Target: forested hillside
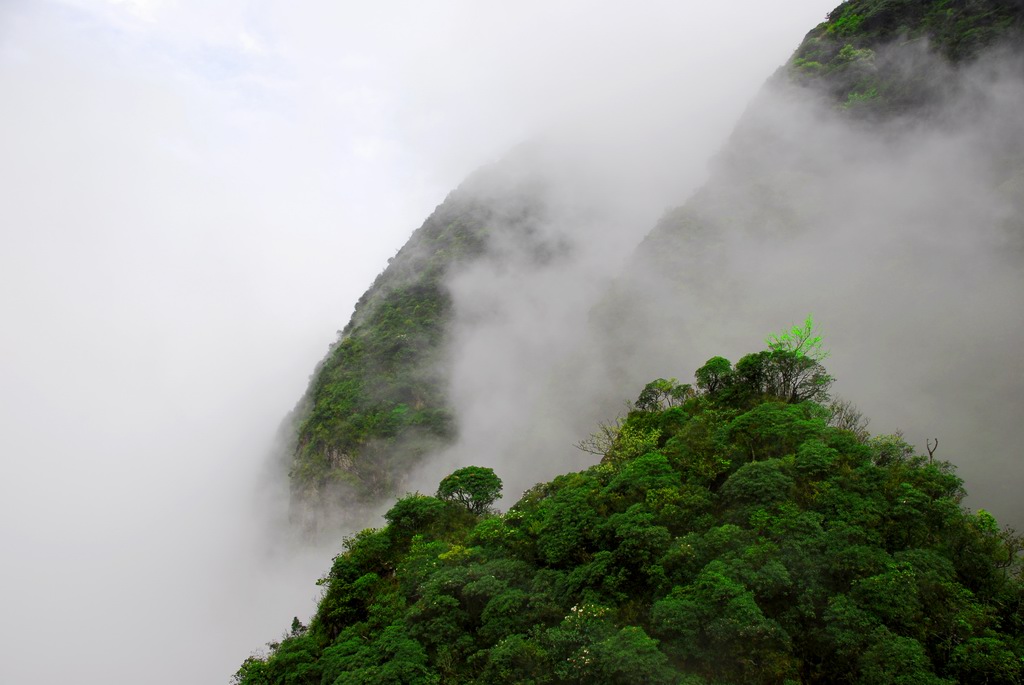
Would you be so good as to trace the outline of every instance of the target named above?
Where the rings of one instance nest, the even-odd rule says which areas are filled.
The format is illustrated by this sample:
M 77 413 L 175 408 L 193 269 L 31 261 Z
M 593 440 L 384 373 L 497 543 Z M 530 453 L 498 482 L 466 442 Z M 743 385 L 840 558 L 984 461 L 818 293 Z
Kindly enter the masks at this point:
M 580 445 L 598 463 L 531 488 L 503 514 L 494 507 L 515 463 L 453 468 L 434 494 L 408 493 L 387 509 L 385 526 L 351 536 L 322 581 L 323 596 L 308 626 L 296 619 L 286 637 L 245 662 L 235 678 L 242 685 L 378 683 L 1024 683 L 1024 582 L 1021 538 L 967 496 L 953 466 L 986 465 L 985 493 L 1002 493 L 993 509 L 1019 499 L 1020 334 L 1019 297 L 1024 296 L 1024 3 L 987 0 L 850 0 L 812 30 L 751 104 L 695 194 L 661 218 L 587 316 L 588 353 L 561 376 L 560 412 L 578 418 L 571 401 L 592 408 L 641 391 L 622 418 L 599 425 Z M 449 397 L 454 277 L 502 241 L 529 243 L 551 214 L 549 187 L 538 166 L 491 167 L 451 195 L 403 249 L 362 300 L 295 412 L 290 478 L 296 510 L 308 530 L 362 504 L 385 501 L 408 489 L 406 475 L 466 430 Z M 882 410 L 874 419 L 942 432 L 943 452 L 929 439 L 924 456 L 898 433 L 871 436 L 857 408 L 836 396 L 810 321 L 735 362 L 715 356 L 697 369 L 693 384 L 655 376 L 685 375 L 717 348 L 736 358 L 744 332 L 790 320 L 795 310 L 825 312 L 848 353 L 830 361 L 845 393 Z M 535 244 L 541 262 L 560 249 L 543 235 Z M 475 464 L 497 464 L 477 435 Z M 508 393 L 501 407 L 508 412 L 525 399 Z M 616 388 L 613 397 L 592 397 L 591 388 Z
M 897 435 L 869 436 L 850 404 L 828 402 L 829 377 L 809 326 L 773 339 L 768 348 L 733 363 L 716 356 L 697 371 L 694 386 L 660 378 L 645 387 L 622 422 L 599 430 L 587 445 L 605 452 L 598 465 L 537 485 L 504 514 L 490 510 L 501 482 L 491 469 L 467 466 L 443 480 L 436 495 L 408 494 L 385 514 L 387 526 L 351 537 L 325 577 L 319 608 L 307 627 L 296 619 L 289 634 L 265 656 L 246 660 L 235 679 L 239 684 L 445 683 L 1019 683 L 1024 665 L 1024 589 L 1020 536 L 1000 528 L 990 514 L 961 509 L 962 485 L 949 463 L 919 455 Z

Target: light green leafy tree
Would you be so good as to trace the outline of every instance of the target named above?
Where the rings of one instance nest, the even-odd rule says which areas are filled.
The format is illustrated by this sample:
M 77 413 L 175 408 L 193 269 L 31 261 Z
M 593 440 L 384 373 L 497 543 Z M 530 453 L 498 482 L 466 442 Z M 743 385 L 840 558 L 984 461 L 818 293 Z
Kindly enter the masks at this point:
M 822 348 L 822 337 L 814 328 L 813 315 L 809 314 L 802 325 L 795 325 L 789 329 L 776 334 L 771 334 L 764 340 L 771 351 L 783 351 L 795 353 L 800 356 L 807 357 L 816 362 L 821 362 L 829 356 L 829 352 Z

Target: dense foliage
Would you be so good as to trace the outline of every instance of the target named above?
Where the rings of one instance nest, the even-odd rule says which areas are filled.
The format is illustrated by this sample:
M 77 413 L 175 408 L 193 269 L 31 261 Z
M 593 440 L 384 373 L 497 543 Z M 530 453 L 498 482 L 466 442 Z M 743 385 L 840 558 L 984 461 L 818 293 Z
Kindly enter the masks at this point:
M 897 436 L 869 436 L 845 426 L 844 415 L 826 406 L 831 378 L 805 347 L 776 340 L 772 347 L 732 363 L 717 356 L 696 372 L 696 387 L 662 379 L 649 384 L 609 439 L 600 464 L 536 486 L 502 516 L 460 502 L 416 494 L 401 498 L 386 515 L 387 526 L 351 537 L 323 582 L 324 594 L 308 628 L 299 623 L 266 657 L 247 660 L 235 678 L 241 685 L 385 683 L 1021 683 L 1024 664 L 1024 594 L 1019 537 L 1000 528 L 989 514 L 961 509 L 962 485 L 949 464 L 917 455 Z M 472 466 L 462 472 L 491 496 L 496 475 Z
M 501 496 L 502 482 L 491 468 L 470 466 L 459 469 L 442 479 L 437 492 L 437 497 L 448 502 L 456 502 L 466 507 L 469 512 L 476 514 L 483 514 L 491 510 L 491 505 Z

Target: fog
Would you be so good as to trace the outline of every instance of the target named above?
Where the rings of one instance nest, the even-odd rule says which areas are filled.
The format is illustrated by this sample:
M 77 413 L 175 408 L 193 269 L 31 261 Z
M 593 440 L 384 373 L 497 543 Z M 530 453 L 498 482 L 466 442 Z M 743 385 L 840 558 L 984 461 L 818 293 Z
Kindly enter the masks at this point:
M 921 45 L 909 45 L 877 57 L 913 66 L 938 98 L 927 111 L 883 121 L 851 117 L 807 91 L 778 84 L 763 91 L 714 165 L 710 182 L 684 208 L 665 216 L 617 285 L 617 294 L 603 311 L 602 329 L 615 339 L 605 357 L 617 383 L 640 384 L 652 377 L 675 375 L 684 380 L 711 355 L 719 354 L 734 360 L 761 347 L 764 336 L 815 315 L 831 355 L 825 365 L 838 379 L 833 391 L 859 405 L 875 434 L 899 431 L 924 455 L 927 439 L 941 440 L 935 456 L 955 464 L 969 491 L 967 506 L 986 509 L 1018 529 L 1024 522 L 1019 419 L 1024 400 L 1024 362 L 1019 343 L 1024 335 L 1022 241 L 1024 133 L 1019 115 L 1024 98 L 1020 59 L 997 52 L 957 74 L 923 57 Z
M 846 111 L 817 92 L 774 79 L 749 106 L 737 129 L 715 154 L 707 183 L 680 207 L 657 217 L 679 201 L 678 191 L 699 184 L 702 167 L 659 144 L 668 128 L 642 125 L 610 141 L 583 129 L 544 143 L 542 153 L 519 154 L 499 163 L 504 174 L 519 178 L 527 166 L 544 181 L 535 203 L 545 208 L 528 239 L 515 226 L 493 227 L 488 255 L 448 279 L 455 310 L 448 375 L 459 437 L 455 445 L 429 459 L 410 480 L 409 489 L 430 492 L 442 476 L 467 463 L 492 466 L 505 482 L 505 507 L 538 481 L 593 463 L 596 458 L 572 448 L 602 421 L 613 421 L 650 379 L 673 376 L 687 382 L 708 358 L 722 354 L 733 360 L 762 348 L 765 337 L 814 315 L 831 355 L 825 364 L 838 379 L 833 392 L 859 406 L 875 434 L 899 432 L 924 455 L 927 440 L 940 440 L 935 457 L 953 462 L 968 488 L 967 507 L 988 509 L 1006 524 L 1024 527 L 1023 474 L 1017 465 L 1024 394 L 1022 238 L 1024 130 L 1019 114 L 1024 103 L 1020 58 L 996 51 L 964 71 L 954 72 L 918 43 L 878 50 L 871 67 L 915 75 L 914 87 L 933 96 L 928 107 L 885 119 Z M 667 96 L 665 111 L 679 107 Z
M 287 629 L 292 616 L 308 617 L 336 544 L 305 552 L 271 543 L 264 523 L 281 505 L 281 497 L 260 487 L 278 423 L 300 396 L 313 368 L 376 273 L 441 199 L 468 173 L 545 130 L 608 131 L 607 162 L 621 157 L 615 141 L 661 141 L 654 155 L 629 162 L 636 175 L 607 227 L 628 226 L 637 240 L 666 203 L 681 200 L 697 185 L 706 163 L 760 84 L 829 8 L 828 3 L 653 4 L 595 9 L 587 3 L 521 3 L 500 13 L 469 2 L 388 4 L 199 2 L 150 0 L 37 2 L 13 0 L 0 7 L 0 83 L 5 97 L 0 154 L 0 285 L 0 401 L 3 411 L 0 537 L 5 561 L 0 574 L 5 656 L 0 671 L 3 682 L 225 682 L 243 658 Z M 599 275 L 625 257 L 617 231 L 608 246 L 584 260 L 583 279 L 562 310 L 544 310 L 559 355 L 571 348 L 558 331 L 576 329 Z M 512 270 L 499 281 L 513 288 L 524 281 Z M 531 344 L 548 345 L 539 327 Z

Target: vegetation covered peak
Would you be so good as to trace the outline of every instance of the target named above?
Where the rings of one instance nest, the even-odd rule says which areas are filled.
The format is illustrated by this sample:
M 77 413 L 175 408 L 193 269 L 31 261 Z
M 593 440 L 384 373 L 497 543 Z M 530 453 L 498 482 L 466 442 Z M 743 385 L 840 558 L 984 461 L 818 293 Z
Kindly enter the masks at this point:
M 734 364 L 715 356 L 697 372 L 694 385 L 663 379 L 648 383 L 623 419 L 604 427 L 586 445 L 604 451 L 599 464 L 533 487 L 503 515 L 490 510 L 501 484 L 491 469 L 467 466 L 443 480 L 436 497 L 414 493 L 398 500 L 385 516 L 388 525 L 350 537 L 322 583 L 324 594 L 308 627 L 296 621 L 286 638 L 245 662 L 235 678 L 243 685 L 385 683 L 889 683 L 1020 682 L 1024 653 L 1024 581 L 1021 574 L 1021 539 L 985 513 L 962 509 L 963 486 L 948 463 L 919 455 L 897 435 L 870 437 L 851 405 L 828 401 L 829 374 L 804 342 L 776 338 L 771 346 Z

